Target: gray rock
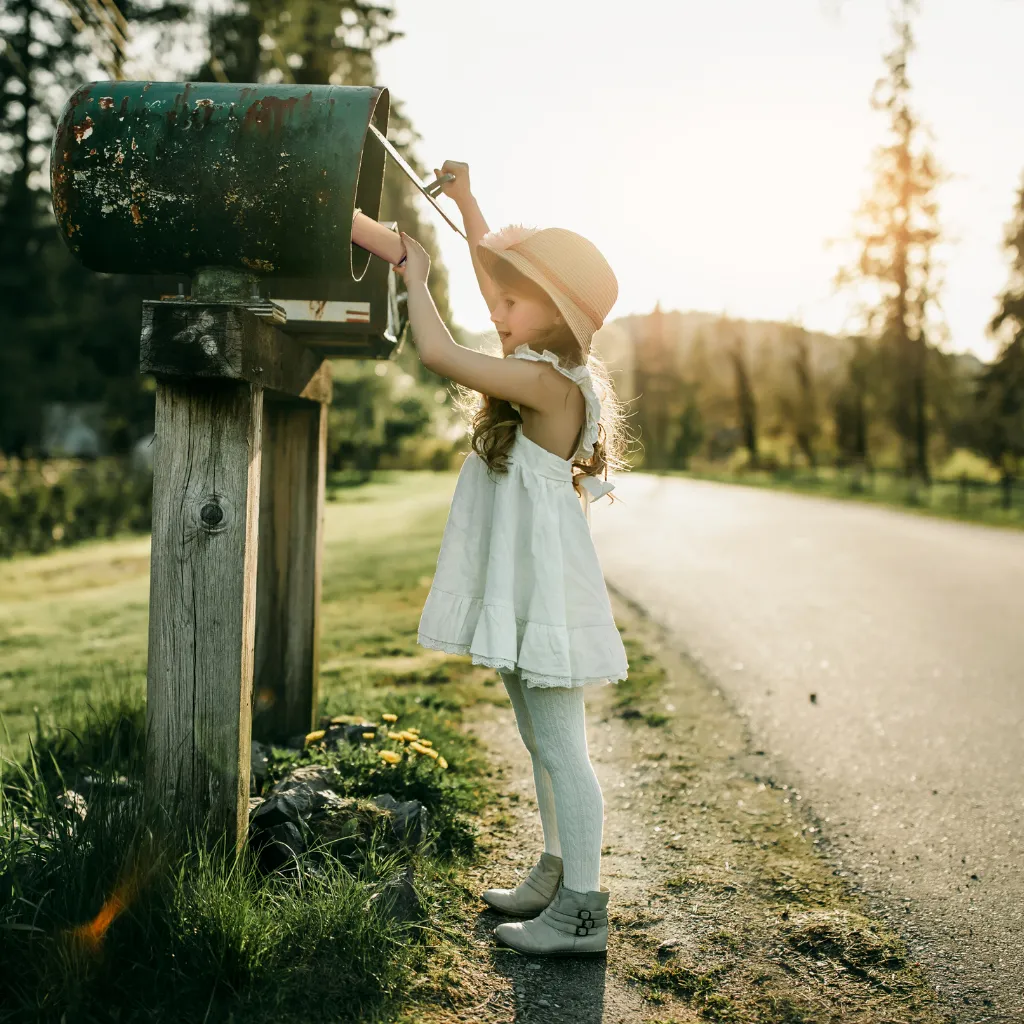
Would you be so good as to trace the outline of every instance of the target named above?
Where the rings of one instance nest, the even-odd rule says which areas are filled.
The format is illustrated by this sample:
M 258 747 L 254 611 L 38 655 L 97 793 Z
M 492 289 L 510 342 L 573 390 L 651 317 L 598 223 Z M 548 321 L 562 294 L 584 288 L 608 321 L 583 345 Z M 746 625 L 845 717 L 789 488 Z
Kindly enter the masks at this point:
M 362 733 L 370 732 L 376 739 L 378 725 L 373 723 L 357 723 L 353 724 L 335 723 L 327 729 L 324 740 L 328 747 L 337 746 L 343 743 L 361 744 L 373 742 L 373 739 L 365 739 Z
M 259 795 L 262 791 L 268 775 L 271 752 L 270 746 L 257 741 L 251 741 L 250 758 L 249 793 L 250 797 Z
M 332 787 L 338 783 L 338 777 L 333 768 L 321 765 L 308 765 L 296 768 L 274 785 L 268 795 L 268 801 L 276 797 L 295 808 L 295 812 L 300 816 L 308 816 L 324 809 L 328 803 L 339 798 Z
M 271 750 L 270 746 L 257 741 L 251 741 L 250 770 L 260 784 L 265 780 L 269 772 L 269 765 Z
M 249 806 L 249 839 L 263 871 L 286 869 L 298 856 L 324 844 L 318 856 L 326 853 L 341 860 L 361 861 L 374 837 L 384 837 L 386 847 L 417 846 L 429 840 L 427 808 L 417 800 L 398 801 L 390 792 L 370 798 L 342 798 L 332 787 L 342 782 L 333 768 L 321 765 L 307 765 L 296 768 L 273 786 L 263 798 L 251 796 Z M 412 897 L 406 892 L 400 899 L 408 901 Z
M 383 793 L 373 798 L 373 802 L 379 807 L 389 812 L 391 816 L 392 828 L 396 839 L 417 845 L 425 840 L 429 833 L 427 808 L 417 800 L 399 801 L 390 793 Z
M 297 858 L 306 851 L 307 847 L 300 825 L 286 821 L 259 831 L 253 845 L 258 855 L 258 861 L 261 869 L 268 872 L 294 866 Z
M 75 816 L 84 821 L 87 815 L 88 809 L 88 805 L 84 796 L 74 790 L 67 790 L 59 795 L 56 799 L 57 806 L 71 816 Z
M 103 789 L 124 795 L 141 793 L 143 783 L 140 779 L 130 779 L 126 776 L 109 777 L 85 775 L 78 784 L 87 790 L 91 799 L 94 790 Z
M 341 799 L 330 787 L 336 776 L 331 768 L 313 765 L 296 768 L 271 788 L 269 795 L 254 806 L 250 801 L 249 837 L 261 868 L 266 871 L 276 870 L 285 866 L 307 849 L 307 838 L 310 831 L 309 820 L 329 807 L 337 806 Z

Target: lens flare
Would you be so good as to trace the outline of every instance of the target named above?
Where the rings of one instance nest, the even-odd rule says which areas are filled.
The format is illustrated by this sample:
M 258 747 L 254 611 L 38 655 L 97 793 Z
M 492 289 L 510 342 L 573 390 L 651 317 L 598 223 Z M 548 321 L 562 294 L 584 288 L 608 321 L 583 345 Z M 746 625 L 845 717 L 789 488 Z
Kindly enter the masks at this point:
M 135 898 L 138 890 L 138 874 L 133 871 L 128 878 L 117 885 L 112 893 L 104 902 L 96 916 L 92 920 L 66 931 L 70 938 L 80 946 L 91 951 L 98 951 L 107 932 L 113 923 Z

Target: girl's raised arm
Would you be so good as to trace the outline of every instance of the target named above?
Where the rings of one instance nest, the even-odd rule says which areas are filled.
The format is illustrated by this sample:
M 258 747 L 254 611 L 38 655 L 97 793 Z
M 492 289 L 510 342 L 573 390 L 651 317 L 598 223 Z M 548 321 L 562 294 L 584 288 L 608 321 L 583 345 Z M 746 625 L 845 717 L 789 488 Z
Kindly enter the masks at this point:
M 442 192 L 453 199 L 461 212 L 470 250 L 471 259 L 480 289 L 489 310 L 493 310 L 498 296 L 498 289 L 480 262 L 477 253 L 477 243 L 488 233 L 489 229 L 476 199 L 471 192 L 468 163 L 446 160 L 440 169 L 435 168 L 435 175 L 451 174 L 455 176 L 455 181 L 442 186 Z
M 565 400 L 565 379 L 546 363 L 515 358 L 500 358 L 472 350 L 456 343 L 443 323 L 430 294 L 426 281 L 407 278 L 408 312 L 415 339 L 415 346 L 422 362 L 429 370 L 471 389 L 539 411 L 554 411 L 563 407 Z M 409 256 L 406 269 L 412 270 L 409 264 L 418 265 L 418 244 L 403 235 Z

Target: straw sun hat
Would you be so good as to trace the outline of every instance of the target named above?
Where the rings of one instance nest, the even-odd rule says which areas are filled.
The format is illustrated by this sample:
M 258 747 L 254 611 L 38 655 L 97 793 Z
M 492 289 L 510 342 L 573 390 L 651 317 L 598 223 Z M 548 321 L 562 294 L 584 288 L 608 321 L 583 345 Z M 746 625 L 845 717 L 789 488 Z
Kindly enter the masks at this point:
M 549 296 L 588 355 L 593 335 L 601 326 L 619 295 L 616 277 L 602 254 L 590 241 L 571 231 L 559 228 L 540 229 L 511 225 L 483 236 L 477 247 L 477 255 L 489 274 L 497 261 L 503 260 L 541 287 Z

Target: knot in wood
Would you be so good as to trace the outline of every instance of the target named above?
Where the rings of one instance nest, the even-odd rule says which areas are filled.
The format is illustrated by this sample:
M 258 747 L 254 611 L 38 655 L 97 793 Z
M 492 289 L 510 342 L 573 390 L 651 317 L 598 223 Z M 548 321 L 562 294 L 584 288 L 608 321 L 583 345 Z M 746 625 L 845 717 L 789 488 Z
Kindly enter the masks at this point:
M 200 513 L 200 517 L 204 524 L 210 527 L 215 527 L 221 523 L 224 517 L 224 510 L 220 505 L 213 502 L 208 502 L 202 506 Z
M 190 518 L 196 528 L 207 534 L 218 534 L 226 530 L 236 522 L 234 503 L 229 495 L 216 491 L 211 491 L 195 497 L 190 501 Z

